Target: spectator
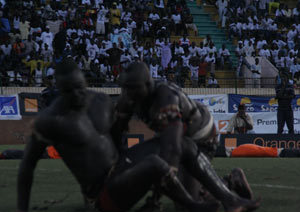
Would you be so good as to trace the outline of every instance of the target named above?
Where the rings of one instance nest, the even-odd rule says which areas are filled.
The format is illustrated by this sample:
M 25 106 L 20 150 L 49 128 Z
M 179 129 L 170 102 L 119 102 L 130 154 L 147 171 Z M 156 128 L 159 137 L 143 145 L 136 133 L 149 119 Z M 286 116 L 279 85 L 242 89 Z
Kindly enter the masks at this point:
M 216 78 L 215 79 L 215 74 L 211 73 L 209 78 L 208 81 L 208 88 L 220 88 L 220 87 Z
M 24 16 L 21 19 L 20 26 L 21 40 L 26 40 L 28 37 L 30 29 L 30 23 L 28 20 L 27 22 Z
M 13 50 L 16 55 L 21 56 L 21 55 L 25 50 L 25 46 L 23 42 L 22 43 L 21 39 L 17 38 L 15 43 L 13 45 Z
M 261 84 L 261 65 L 259 63 L 259 58 L 255 58 L 255 65 L 254 63 L 251 67 L 253 82 L 253 87 L 256 88 L 260 88 Z
M 230 57 L 230 53 L 228 49 L 226 49 L 226 45 L 224 44 L 222 44 L 222 48 L 220 49 L 219 50 L 219 57 L 221 64 L 221 69 L 224 69 L 225 62 L 228 62 L 229 63 L 229 67 L 231 70 L 232 64 Z
M 278 100 L 277 121 L 277 126 L 278 128 L 277 133 L 282 135 L 283 131 L 284 125 L 287 124 L 289 134 L 294 134 L 294 122 L 293 109 L 291 105 L 292 100 L 295 98 L 295 94 L 293 86 L 289 83 L 287 74 L 282 74 L 281 80 L 280 84 L 276 86 L 276 99 Z
M 230 120 L 226 130 L 228 134 L 232 134 L 232 132 L 235 134 L 247 134 L 252 133 L 253 126 L 253 122 L 252 117 L 248 114 L 246 112 L 246 107 L 244 104 L 240 104 L 238 107 L 238 112 L 232 116 L 232 117 Z
M 213 51 L 210 51 L 208 55 L 207 57 L 206 55 L 205 62 L 209 64 L 210 69 L 210 73 L 215 73 L 215 66 L 216 60 L 214 56 L 213 57 L 214 53 Z
M 204 57 L 203 57 L 200 62 L 198 72 L 199 70 L 199 78 L 198 85 L 200 88 L 203 84 L 204 87 L 206 87 L 206 78 L 208 66 L 208 64 L 205 60 Z
M 2 52 L 5 56 L 10 56 L 12 50 L 12 46 L 9 42 L 9 40 L 6 40 L 4 44 L 2 44 L 0 48 L 1 48 Z
M 188 29 L 192 29 L 194 33 L 195 36 L 199 35 L 198 34 L 198 30 L 196 25 L 193 20 L 193 16 L 192 16 L 189 11 L 184 17 L 183 20 L 184 18 L 183 22 L 185 25 L 185 33 L 188 34 Z
M 43 71 L 41 67 L 41 63 L 39 62 L 37 62 L 37 64 L 36 69 L 32 72 L 34 73 L 32 73 L 34 77 L 35 85 L 37 87 L 41 87 L 43 82 Z
M 111 25 L 120 25 L 120 21 L 121 15 L 120 11 L 117 7 L 117 3 L 115 2 L 113 2 L 112 8 L 110 10 L 110 21 Z
M 222 27 L 226 27 L 225 26 L 226 17 L 225 16 L 228 4 L 228 1 L 226 0 L 217 0 L 216 4 L 218 8 L 219 21 Z
M 105 51 L 109 54 L 109 63 L 111 67 L 114 78 L 116 80 L 121 70 L 120 61 L 121 56 L 123 53 L 123 51 L 122 50 L 118 48 L 116 43 L 113 43 L 113 47 Z
M 54 37 L 52 32 L 50 32 L 50 30 L 49 26 L 46 26 L 46 30 L 41 34 L 41 39 L 43 44 L 45 44 L 46 43 L 51 50 L 52 48 L 52 44 Z
M 167 41 L 166 40 L 163 46 L 162 45 L 161 54 L 161 65 L 163 69 L 166 69 L 172 58 L 171 50 L 169 45 Z
M 175 31 L 176 35 L 179 35 L 181 31 L 182 25 L 182 21 L 180 13 L 177 11 L 176 10 L 174 14 L 172 14 L 172 18 L 173 22 L 175 25 Z

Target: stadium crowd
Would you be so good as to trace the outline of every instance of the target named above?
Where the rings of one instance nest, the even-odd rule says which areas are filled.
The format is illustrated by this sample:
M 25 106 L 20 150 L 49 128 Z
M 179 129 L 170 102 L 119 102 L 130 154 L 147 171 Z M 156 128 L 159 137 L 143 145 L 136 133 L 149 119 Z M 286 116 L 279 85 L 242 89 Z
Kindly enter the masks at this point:
M 209 37 L 197 47 L 195 43 L 191 43 L 186 37 L 190 27 L 191 35 L 197 35 L 197 29 L 185 1 L 170 0 L 165 6 L 164 0 L 156 1 L 145 0 L 139 1 L 107 1 L 99 0 L 91 1 L 87 0 L 79 1 L 52 1 L 51 4 L 45 4 L 49 1 L 1 1 L 1 53 L 0 57 L 2 85 L 7 86 L 43 86 L 46 79 L 51 78 L 55 72 L 55 67 L 65 56 L 72 56 L 84 72 L 91 86 L 114 86 L 121 71 L 132 61 L 144 61 L 149 65 L 153 78 L 174 81 L 182 86 L 186 80 L 193 80 L 195 86 L 205 86 L 206 81 L 205 77 L 210 64 L 216 64 L 217 50 Z M 224 58 L 228 58 L 229 51 L 225 47 L 219 50 L 220 55 L 219 60 L 223 64 Z M 209 82 L 211 87 L 218 86 L 213 70 Z M 178 41 L 170 42 L 171 33 L 182 36 Z
M 299 50 L 300 44 L 299 40 L 300 36 L 300 1 L 295 8 L 289 8 L 289 5 L 276 0 L 273 1 L 269 0 L 247 0 L 243 1 L 231 0 L 218 0 L 216 3 L 219 9 L 220 23 L 222 27 L 228 26 L 228 38 L 236 38 L 238 42 L 236 50 L 236 54 L 239 58 L 238 72 L 241 76 L 240 69 L 246 56 L 258 56 L 267 58 L 280 72 L 279 76 L 283 73 L 288 73 L 290 76 L 290 81 L 295 84 L 295 87 L 299 87 L 300 69 L 300 52 Z M 256 78 L 257 74 L 253 72 L 253 77 Z
M 90 86 L 117 86 L 118 74 L 133 61 L 143 61 L 148 64 L 153 78 L 172 81 L 183 87 L 190 85 L 194 87 L 219 87 L 218 82 L 215 77 L 215 69 L 233 68 L 229 50 L 224 45 L 217 50 L 209 34 L 201 43 L 190 42 L 186 35 L 197 35 L 198 31 L 185 0 L 156 0 L 127 1 L 123 0 L 108 1 L 104 0 L 74 0 L 64 1 L 60 0 L 50 1 L 41 0 L 11 1 L 2 0 L 0 13 L 1 19 L 0 43 L 1 85 L 6 86 L 44 86 L 47 80 L 53 77 L 56 65 L 63 57 L 71 56 L 75 59 L 87 78 Z M 298 59 L 299 37 L 300 27 L 298 11 L 300 7 L 289 9 L 283 4 L 279 4 L 274 16 L 268 6 L 277 2 L 263 1 L 255 1 L 217 0 L 216 4 L 218 8 L 221 26 L 227 26 L 229 39 L 235 38 L 239 41 L 235 52 L 239 58 L 238 72 L 243 63 L 245 56 L 260 56 L 268 58 L 281 72 L 288 72 L 296 85 L 300 86 L 300 65 Z M 171 42 L 170 35 L 179 35 L 180 39 Z M 259 77 L 258 73 L 253 71 L 253 77 Z M 209 4 L 216 1 L 204 1 Z

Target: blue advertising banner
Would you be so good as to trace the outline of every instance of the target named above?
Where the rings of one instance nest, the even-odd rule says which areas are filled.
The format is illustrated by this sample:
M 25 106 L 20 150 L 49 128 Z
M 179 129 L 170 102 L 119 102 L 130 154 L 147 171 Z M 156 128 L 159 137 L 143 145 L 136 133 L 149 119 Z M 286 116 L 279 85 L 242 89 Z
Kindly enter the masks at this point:
M 18 95 L 12 95 L 10 96 L 0 96 L 0 120 L 20 120 L 21 118 L 19 107 Z
M 275 112 L 277 111 L 278 103 L 274 96 L 272 97 L 252 96 L 247 95 L 243 95 L 229 94 L 228 97 L 228 112 L 231 113 L 236 113 L 238 110 L 238 106 L 241 102 L 242 103 L 246 105 L 246 111 L 249 112 Z M 300 111 L 300 95 L 296 95 L 296 99 L 295 97 L 292 102 L 292 106 L 294 111 Z

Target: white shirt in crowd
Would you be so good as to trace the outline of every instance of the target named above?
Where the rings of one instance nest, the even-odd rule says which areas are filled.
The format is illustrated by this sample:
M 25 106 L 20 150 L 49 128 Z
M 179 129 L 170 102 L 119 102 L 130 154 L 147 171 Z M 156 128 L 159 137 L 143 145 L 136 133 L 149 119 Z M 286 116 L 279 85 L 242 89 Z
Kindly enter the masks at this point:
M 290 30 L 287 35 L 287 40 L 289 41 L 293 41 L 293 40 L 297 34 L 297 30 L 295 28 L 294 30 Z
M 150 68 L 149 66 L 150 70 L 150 73 L 153 78 L 158 78 L 158 74 L 159 66 L 158 64 L 154 65 L 150 64 Z
M 111 67 L 109 65 L 101 64 L 100 67 L 100 72 L 104 74 L 105 75 L 109 74 L 110 70 L 111 72 Z
M 160 18 L 158 14 L 156 13 L 150 13 L 149 18 L 153 21 L 159 20 Z
M 49 67 L 46 71 L 46 76 L 53 76 L 55 74 L 55 70 L 51 67 Z
M 243 47 L 243 51 L 246 55 L 247 56 L 251 56 L 254 54 L 252 53 L 256 51 L 255 50 L 253 44 L 249 45 L 251 46 L 247 45 Z
M 281 40 L 274 40 L 273 43 L 277 44 L 278 48 L 281 49 L 282 47 L 286 46 L 286 42 L 285 42 Z
M 284 57 L 280 57 L 280 59 L 278 56 L 276 60 L 275 58 L 275 63 L 277 68 L 281 68 L 285 67 L 285 58 Z
M 127 26 L 127 27 L 129 31 L 130 34 L 132 34 L 134 28 L 135 30 L 137 27 L 136 22 L 135 21 L 131 21 L 130 24 L 128 21 Z
M 91 5 L 91 1 L 89 0 L 82 0 L 82 4 L 84 4 Z
M 197 66 L 190 65 L 189 67 L 191 71 L 191 79 L 198 79 L 199 67 Z
M 70 36 L 74 33 L 77 33 L 77 30 L 74 28 L 69 28 L 67 31 L 67 36 L 70 37 L 72 37 Z
M 181 46 L 177 47 L 179 48 L 175 47 L 174 54 L 177 55 L 183 55 L 184 54 L 184 50 Z
M 157 0 L 156 3 L 156 5 L 155 6 L 159 8 L 164 8 L 164 0 Z
M 90 60 L 94 60 L 99 52 L 99 49 L 97 45 L 95 44 L 89 44 L 88 46 L 87 44 L 86 50 L 88 54 L 88 56 L 92 59 Z
M 180 45 L 190 45 L 190 40 L 188 38 L 184 39 L 185 38 L 180 38 L 179 43 L 180 41 Z
M 120 58 L 120 62 L 122 63 L 122 67 L 126 69 L 129 65 L 131 63 L 132 59 L 131 55 L 129 54 L 125 55 L 127 54 L 122 54 Z
M 192 57 L 196 56 L 198 51 L 198 47 L 195 46 L 195 47 L 190 46 L 188 49 L 191 57 Z
M 41 35 L 41 41 L 42 39 L 43 43 L 47 43 L 49 47 L 52 47 L 53 37 L 54 39 L 53 34 L 52 32 L 48 32 L 47 34 L 47 32 L 43 32 Z
M 185 67 L 189 66 L 189 63 L 190 55 L 186 55 L 188 56 L 184 55 L 182 56 L 181 56 L 183 64 L 184 68 Z
M 265 40 L 259 40 L 257 43 L 257 49 L 262 49 L 264 45 L 267 45 L 267 41 Z
M 286 57 L 285 58 L 285 63 L 286 67 L 290 68 L 291 66 L 294 62 L 294 58 L 289 56 L 288 56 Z
M 211 76 L 208 81 L 208 85 L 217 85 L 218 83 L 217 79 L 215 77 L 214 80 Z
M 36 86 L 41 86 L 42 82 L 42 78 L 43 74 L 41 69 L 39 70 L 40 69 L 35 69 L 35 80 Z
M 9 44 L 7 46 L 3 44 L 2 46 L 1 44 L 1 49 L 4 55 L 10 55 L 11 54 L 12 46 L 13 45 Z
M 216 60 L 214 56 L 210 57 L 209 55 L 205 58 L 205 62 L 210 63 L 215 63 L 216 61 Z
M 229 50 L 225 48 L 225 49 L 220 48 L 219 51 L 219 57 L 223 56 L 221 55 L 226 56 L 230 56 L 230 54 Z
M 259 56 L 269 58 L 271 55 L 270 51 L 268 50 L 270 49 L 261 49 L 259 52 Z
M 270 50 L 270 52 L 272 56 L 272 57 L 274 60 L 278 59 L 278 57 L 279 49 L 273 49 L 275 50 Z
M 175 15 L 177 14 L 173 14 L 172 16 L 172 20 L 173 20 L 175 24 L 179 24 L 181 21 L 181 15 L 179 14 Z
M 257 73 L 252 73 L 252 77 L 255 78 L 261 78 L 261 67 L 258 63 L 258 65 L 254 64 L 251 66 L 251 70 L 254 70 L 259 72 L 259 74 Z
M 199 56 L 201 57 L 205 57 L 203 56 L 207 55 L 207 49 L 204 47 L 200 48 L 202 47 L 198 47 L 198 51 L 197 51 Z

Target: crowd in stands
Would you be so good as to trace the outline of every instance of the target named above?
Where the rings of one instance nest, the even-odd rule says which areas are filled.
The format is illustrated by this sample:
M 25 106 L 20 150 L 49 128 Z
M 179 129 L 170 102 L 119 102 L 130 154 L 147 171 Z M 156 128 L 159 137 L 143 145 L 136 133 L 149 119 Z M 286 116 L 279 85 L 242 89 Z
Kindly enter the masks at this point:
M 239 58 L 238 75 L 242 75 L 239 69 L 242 65 L 246 56 L 258 56 L 267 58 L 279 71 L 281 73 L 288 73 L 290 76 L 291 83 L 294 83 L 296 87 L 300 87 L 299 81 L 300 75 L 300 50 L 300 0 L 295 8 L 290 8 L 284 1 L 270 0 L 219 0 L 215 3 L 217 4 L 220 18 L 220 26 L 228 28 L 228 37 L 231 39 L 235 39 L 238 41 L 236 50 L 236 54 Z
M 48 79 L 52 79 L 55 72 L 55 66 L 65 57 L 70 56 L 75 59 L 89 81 L 90 86 L 117 86 L 119 74 L 133 61 L 143 61 L 148 64 L 152 75 L 156 79 L 172 81 L 183 87 L 190 85 L 194 87 L 219 87 L 215 74 L 215 68 L 232 68 L 229 51 L 224 44 L 221 49 L 217 49 L 209 35 L 200 43 L 190 42 L 186 35 L 198 35 L 197 29 L 185 0 L 168 0 L 166 4 L 164 0 L 64 0 L 56 0 L 50 1 L 40 0 L 10 1 L 0 0 L 0 15 L 1 19 L 0 34 L 0 73 L 2 86 L 44 86 Z M 300 70 L 299 57 L 300 17 L 300 4 L 295 8 L 289 8 L 285 5 L 267 0 L 258 1 L 254 0 L 219 0 L 215 3 L 219 8 L 220 25 L 228 28 L 228 38 L 236 38 L 238 42 L 236 53 L 239 59 L 238 69 L 242 65 L 244 56 L 262 56 L 268 58 L 281 72 L 289 72 L 292 80 L 299 84 Z M 170 41 L 171 35 L 178 35 L 180 39 Z M 207 3 L 215 2 L 206 0 Z
M 185 37 L 189 34 L 197 36 L 197 28 L 193 22 L 193 18 L 184 0 L 169 0 L 166 5 L 164 0 L 117 0 L 113 1 L 103 0 L 72 0 L 66 1 L 58 0 L 50 1 L 40 0 L 10 1 L 0 0 L 0 7 L 1 26 L 0 33 L 0 70 L 2 86 L 44 86 L 48 80 L 52 80 L 55 72 L 55 66 L 65 57 L 70 56 L 75 59 L 89 81 L 90 86 L 115 86 L 120 72 L 126 68 L 131 61 L 144 61 L 149 65 L 152 76 L 157 79 L 173 81 L 184 87 L 187 81 L 191 83 L 196 87 L 201 86 L 218 87 L 217 81 L 214 76 L 214 66 L 217 60 L 222 66 L 229 57 L 229 52 L 225 46 L 217 52 L 217 50 L 209 37 L 201 44 L 192 43 Z M 171 43 L 170 34 L 181 36 L 182 38 Z M 209 80 L 205 79 L 208 71 L 212 69 Z

